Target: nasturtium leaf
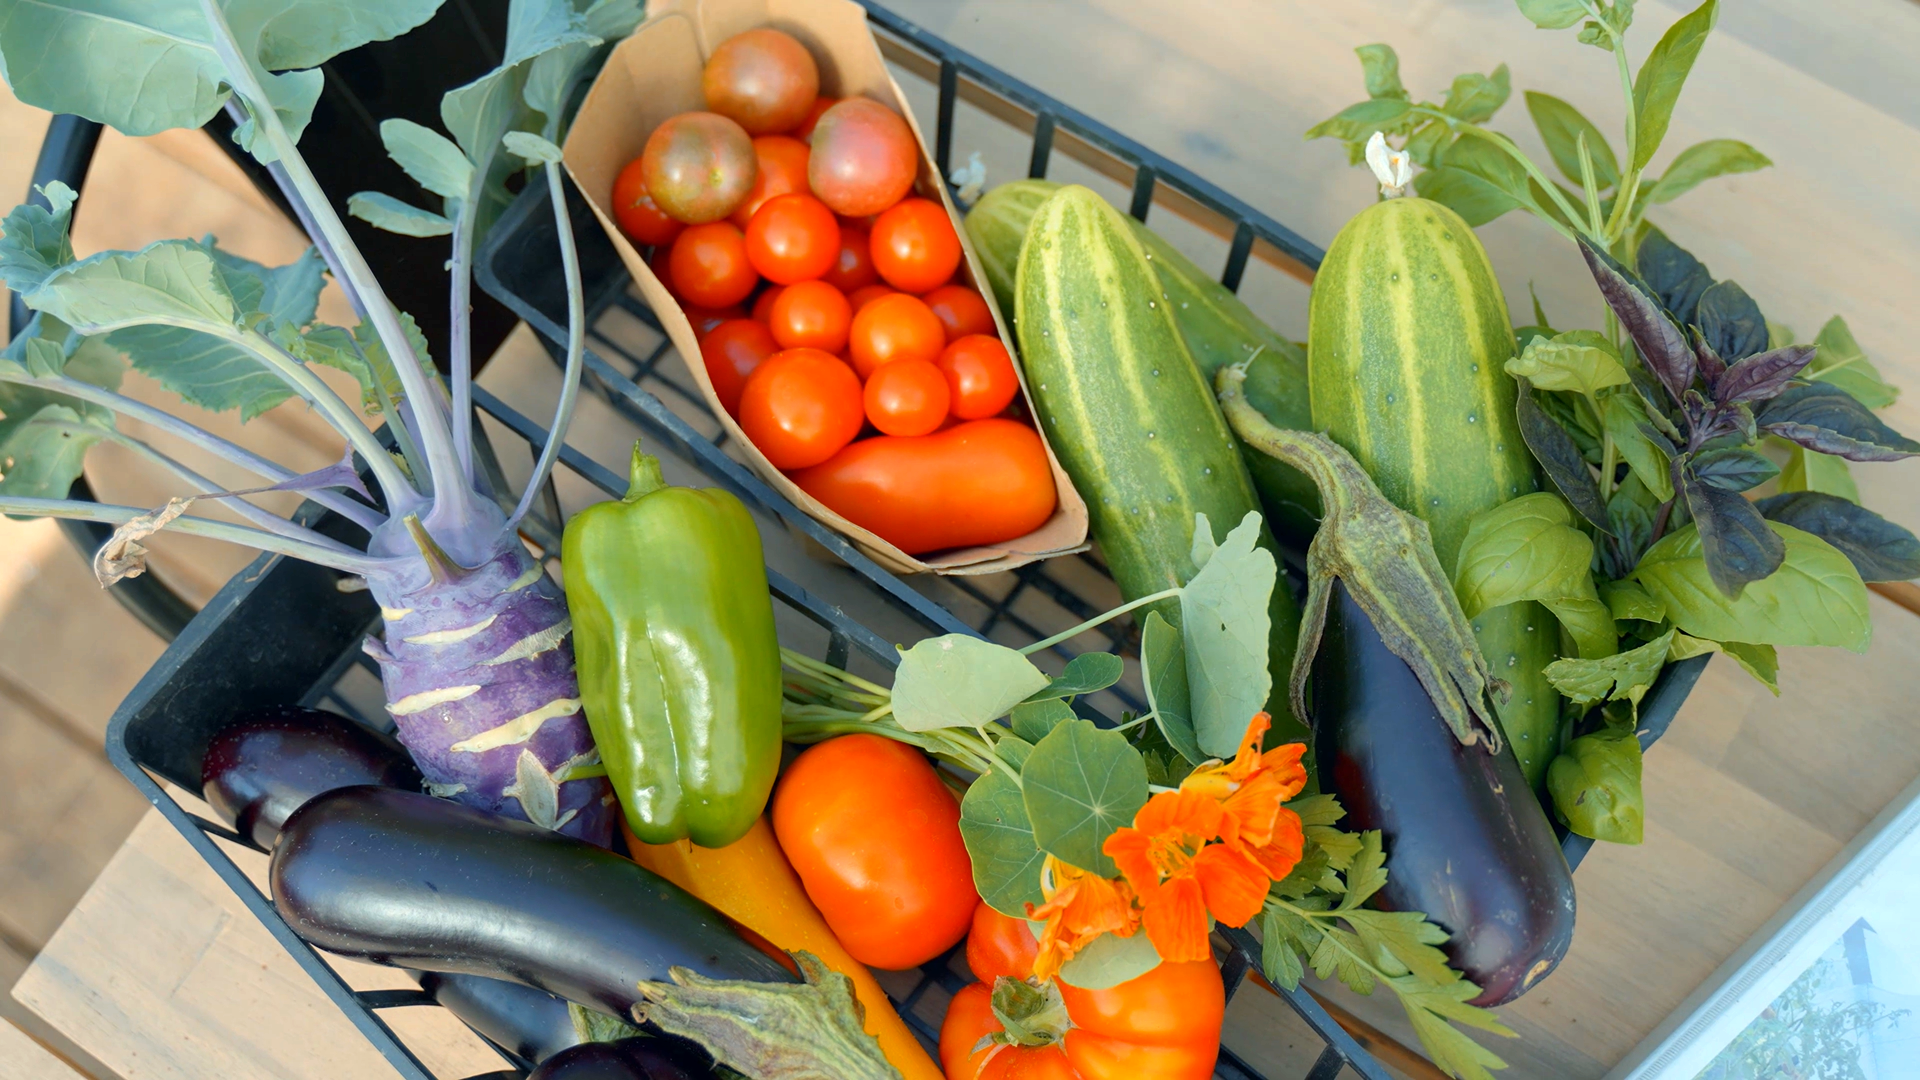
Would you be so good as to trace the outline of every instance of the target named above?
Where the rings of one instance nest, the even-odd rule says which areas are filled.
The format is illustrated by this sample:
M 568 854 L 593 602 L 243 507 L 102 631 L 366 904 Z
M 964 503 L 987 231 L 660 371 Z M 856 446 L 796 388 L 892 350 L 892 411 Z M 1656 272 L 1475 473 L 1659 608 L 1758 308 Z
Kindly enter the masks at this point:
M 1779 439 L 1778 443 L 1787 447 L 1787 459 L 1782 468 L 1777 487 L 1780 492 L 1814 491 L 1837 496 L 1856 503 L 1860 501 L 1858 488 L 1850 473 L 1847 461 L 1843 458 L 1806 449 Z
M 1662 501 L 1672 498 L 1670 458 L 1648 433 L 1651 429 L 1646 407 L 1637 393 L 1622 392 L 1606 396 L 1602 406 L 1606 432 L 1611 435 L 1617 452 L 1628 464 L 1634 476 Z
M 78 193 L 57 179 L 39 191 L 49 205 L 44 207 L 32 202 L 22 203 L 6 214 L 0 226 L 0 278 L 13 292 L 25 293 L 35 288 L 55 270 L 73 261 L 74 257 L 69 234 L 72 208 Z
M 1768 525 L 1785 543 L 1785 560 L 1775 574 L 1749 584 L 1739 599 L 1731 601 L 1714 586 L 1701 553 L 1702 545 L 1697 529 L 1691 524 L 1668 534 L 1648 549 L 1631 575 L 1666 607 L 1666 614 L 1680 630 L 1697 637 L 1757 644 L 1838 646 L 1864 652 L 1872 636 L 1867 590 L 1847 557 L 1820 537 L 1774 521 Z
M 1631 149 L 1634 168 L 1643 168 L 1650 162 L 1663 140 L 1670 124 L 1672 112 L 1688 75 L 1718 17 L 1718 0 L 1707 0 L 1702 5 L 1675 22 L 1657 44 L 1642 65 L 1634 81 L 1634 107 L 1637 120 L 1636 146 Z
M 411 205 L 382 192 L 367 191 L 353 194 L 348 198 L 348 211 L 350 215 L 388 232 L 415 237 L 429 237 L 447 235 L 453 231 L 453 221 L 441 214 Z
M 1689 252 L 1675 244 L 1660 230 L 1649 225 L 1638 250 L 1638 266 L 1643 279 L 1661 304 L 1682 325 L 1695 324 L 1697 306 L 1701 296 L 1714 282 L 1706 268 Z
M 1584 183 L 1577 148 L 1580 137 L 1584 134 L 1596 182 L 1602 190 L 1615 186 L 1619 179 L 1618 163 L 1611 148 L 1598 128 L 1572 105 L 1557 97 L 1528 90 L 1525 95 L 1526 106 L 1555 164 L 1563 174 L 1576 184 Z M 1563 3 L 1579 12 L 1580 6 L 1578 0 L 1547 0 Z
M 1025 918 L 1025 905 L 1044 902 L 1039 878 L 1045 855 L 1037 848 L 1019 785 L 998 771 L 984 774 L 969 787 L 961 802 L 960 830 L 971 861 L 974 883 L 982 899 L 995 910 L 1015 918 Z
M 1695 353 L 1678 327 L 1672 323 L 1656 301 L 1608 255 L 1583 242 L 1581 251 L 1604 298 L 1636 345 L 1645 364 L 1677 402 L 1692 384 L 1696 367 Z
M 1805 371 L 1806 377 L 1837 386 L 1847 391 L 1869 409 L 1881 409 L 1893 404 L 1898 395 L 1898 389 L 1884 381 L 1878 370 L 1866 356 L 1843 319 L 1836 315 L 1824 325 L 1815 340 L 1819 352 Z
M 1597 583 L 1597 590 L 1602 600 L 1608 607 L 1615 620 L 1633 620 L 1658 623 L 1665 619 L 1664 607 L 1642 586 L 1630 580 Z
M 1858 504 L 1836 496 L 1806 491 L 1779 494 L 1759 501 L 1756 508 L 1769 520 L 1781 522 L 1820 537 L 1846 555 L 1864 581 L 1901 581 L 1920 577 L 1920 541 L 1909 530 Z
M 1732 642 L 1718 642 L 1676 632 L 1669 654 L 1669 661 L 1677 661 L 1705 654 L 1720 653 L 1729 656 L 1753 677 L 1767 687 L 1775 696 L 1779 696 L 1777 653 L 1774 646 Z
M 1393 98 L 1406 99 L 1408 94 L 1400 78 L 1397 54 L 1391 46 L 1383 44 L 1371 44 L 1358 47 L 1354 50 L 1362 65 L 1366 90 L 1370 98 Z
M 1707 342 L 1719 357 L 1729 364 L 1766 350 L 1768 337 L 1765 319 L 1757 304 L 1736 281 L 1724 280 L 1715 283 L 1703 292 L 1697 304 L 1695 320 Z
M 1558 334 L 1550 340 L 1533 340 L 1520 355 L 1506 361 L 1505 368 L 1508 374 L 1527 378 L 1536 390 L 1576 392 L 1592 397 L 1604 388 L 1628 384 L 1629 377 L 1615 349 L 1603 336 L 1592 331 L 1579 330 Z
M 1528 379 L 1516 378 L 1517 390 L 1516 413 L 1523 440 L 1555 486 L 1580 515 L 1601 531 L 1611 531 L 1606 504 L 1602 502 L 1599 491 L 1585 457 L 1568 432 L 1542 409 Z
M 1856 461 L 1891 461 L 1920 454 L 1920 444 L 1890 429 L 1844 388 L 1825 381 L 1790 387 L 1769 402 L 1754 417 L 1759 428 L 1807 448 Z
M 1608 731 L 1575 738 L 1548 767 L 1547 785 L 1557 813 L 1574 833 L 1604 841 L 1631 845 L 1643 842 L 1644 804 L 1642 789 L 1642 751 L 1635 735 Z
M 1541 29 L 1564 29 L 1572 26 L 1587 16 L 1587 7 L 1579 0 L 1516 0 L 1521 13 Z
M 1141 641 L 1141 659 L 1145 689 L 1159 729 L 1169 745 L 1190 763 L 1199 763 L 1209 756 L 1201 751 L 1195 736 L 1191 717 L 1185 655 L 1179 632 L 1157 612 L 1150 612 L 1143 626 Z
M 1256 546 L 1264 523 L 1258 513 L 1250 511 L 1181 591 L 1181 640 L 1184 648 L 1192 722 L 1198 746 L 1208 757 L 1232 758 L 1252 716 L 1264 708 L 1273 684 L 1268 664 L 1269 600 L 1277 581 L 1277 565 L 1271 552 Z M 1198 528 L 1208 528 L 1202 517 Z
M 1682 496 L 1698 531 L 1702 554 L 1711 581 L 1725 597 L 1737 600 L 1748 585 L 1777 571 L 1786 555 L 1783 541 L 1772 531 L 1750 501 L 1734 491 L 1702 479 L 1689 467 L 1682 475 Z
M 1063 983 L 1087 990 L 1106 990 L 1139 977 L 1159 966 L 1161 958 L 1145 931 L 1136 930 L 1131 936 L 1121 937 L 1109 932 L 1095 939 L 1061 967 L 1057 977 Z
M 1543 673 L 1561 694 L 1577 704 L 1588 705 L 1605 700 L 1628 700 L 1636 706 L 1658 676 L 1667 659 L 1672 634 L 1670 630 L 1654 640 L 1630 650 L 1602 658 L 1562 659 L 1549 664 Z
M 1022 771 L 1024 802 L 1037 847 L 1072 865 L 1111 878 L 1118 870 L 1101 848 L 1108 836 L 1121 827 L 1129 825 L 1148 797 L 1145 763 L 1123 734 L 1098 728 L 1090 721 L 1078 719 L 1060 724 L 1035 746 Z
M 1212 524 L 1204 513 L 1196 513 L 1196 517 L 1189 557 L 1196 573 L 1205 567 L 1218 549 L 1219 545 L 1213 533 Z
M 1375 98 L 1347 107 L 1333 117 L 1309 129 L 1304 136 L 1308 139 L 1334 137 L 1348 142 L 1365 141 L 1376 131 L 1395 133 L 1408 122 L 1412 107 L 1410 102 L 1402 98 Z
M 1007 714 L 1009 710 L 1048 683 L 1048 678 L 1017 651 L 970 635 L 956 633 L 925 639 L 903 651 L 892 689 L 893 716 L 909 731 L 925 731 L 951 727 L 979 727 Z
M 382 121 L 379 129 L 382 141 L 390 157 L 421 187 L 448 200 L 460 200 L 468 197 L 474 168 L 461 149 L 447 137 L 423 125 L 401 118 Z
M 1510 74 L 1507 65 L 1501 64 L 1489 75 L 1467 73 L 1455 77 L 1441 106 L 1442 111 L 1460 121 L 1477 124 L 1489 120 L 1508 99 L 1511 91 Z
M 1656 204 L 1669 202 L 1707 180 L 1720 176 L 1755 171 L 1772 165 L 1771 160 L 1748 144 L 1732 139 L 1713 139 L 1693 145 L 1678 154 L 1661 176 L 1646 189 L 1645 201 Z
M 995 753 L 1016 771 L 1022 769 L 1033 748 L 1033 743 L 1017 735 L 999 734 L 992 745 Z
M 1045 699 L 1016 704 L 1010 712 L 1009 725 L 1014 734 L 1031 743 L 1036 743 L 1047 735 L 1057 724 L 1077 718 L 1069 703 L 1059 699 Z
M 1762 484 L 1778 475 L 1780 469 L 1762 454 L 1744 447 L 1723 447 L 1694 453 L 1688 460 L 1687 466 L 1691 474 L 1704 484 L 1730 492 L 1744 492 Z
M 1124 661 L 1118 656 L 1110 653 L 1091 652 L 1078 655 L 1069 660 L 1062 674 L 1050 680 L 1046 686 L 1032 695 L 1030 701 L 1073 697 L 1097 692 L 1117 683 L 1124 674 Z

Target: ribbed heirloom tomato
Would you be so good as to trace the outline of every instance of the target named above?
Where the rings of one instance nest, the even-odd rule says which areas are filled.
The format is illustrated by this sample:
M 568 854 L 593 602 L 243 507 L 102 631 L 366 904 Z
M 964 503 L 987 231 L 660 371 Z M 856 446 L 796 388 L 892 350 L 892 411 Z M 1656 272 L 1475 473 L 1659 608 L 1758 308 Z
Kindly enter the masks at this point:
M 967 986 L 954 996 L 942 1028 L 939 1050 L 948 1080 L 1208 1080 L 1216 1063 L 1226 996 L 1219 968 L 1211 959 L 1161 965 L 1137 978 L 1105 990 L 1088 990 L 1058 982 L 1072 1026 L 1059 1041 L 1040 1048 L 1009 1046 L 994 1053 L 973 1050 L 982 1037 L 1004 1029 L 990 1003 L 995 979 L 1030 977 L 1038 946 L 1024 922 L 1002 914 L 982 903 L 976 912 L 967 946 L 968 965 L 981 981 Z
M 827 460 L 853 440 L 864 422 L 861 382 L 840 358 L 815 348 L 787 349 L 763 361 L 743 387 L 738 418 L 744 433 L 777 469 L 803 469 Z
M 959 805 L 926 758 L 914 747 L 874 735 L 852 734 L 825 741 L 803 752 L 784 773 L 774 794 L 771 813 L 776 836 L 812 900 L 848 952 L 868 966 L 894 970 L 917 966 L 943 953 L 967 934 L 978 901 L 968 856 L 959 829 Z
M 939 203 L 923 198 L 907 198 L 881 213 L 872 227 L 870 245 L 873 262 L 881 278 L 898 290 L 919 295 L 943 286 L 953 275 L 961 259 L 961 246 L 945 207 Z

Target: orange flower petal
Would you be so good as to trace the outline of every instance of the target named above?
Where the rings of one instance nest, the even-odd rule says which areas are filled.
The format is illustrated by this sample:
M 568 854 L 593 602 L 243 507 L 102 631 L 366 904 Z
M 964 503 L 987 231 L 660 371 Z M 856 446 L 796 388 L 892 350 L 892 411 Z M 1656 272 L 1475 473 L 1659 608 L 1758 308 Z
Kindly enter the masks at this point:
M 1280 812 L 1270 841 L 1265 845 L 1252 849 L 1249 853 L 1274 880 L 1282 879 L 1290 873 L 1302 857 L 1304 846 L 1303 824 L 1297 814 L 1283 807 Z
M 1283 799 L 1291 799 L 1304 789 L 1308 778 L 1302 760 L 1307 748 L 1304 743 L 1293 743 L 1280 746 L 1262 755 L 1262 770 L 1278 777 L 1284 789 Z
M 1200 884 L 1189 876 L 1171 879 L 1146 906 L 1143 915 L 1144 928 L 1163 961 L 1184 962 L 1210 958 L 1206 905 Z
M 1236 927 L 1244 925 L 1262 910 L 1267 895 L 1269 879 L 1262 866 L 1249 856 L 1224 845 L 1210 845 L 1201 852 L 1194 862 L 1194 876 L 1202 891 L 1207 909 L 1222 924 Z
M 1107 838 L 1102 849 L 1112 859 L 1134 891 L 1142 896 L 1151 895 L 1159 886 L 1160 873 L 1149 853 L 1151 841 L 1146 833 L 1136 828 L 1122 827 Z

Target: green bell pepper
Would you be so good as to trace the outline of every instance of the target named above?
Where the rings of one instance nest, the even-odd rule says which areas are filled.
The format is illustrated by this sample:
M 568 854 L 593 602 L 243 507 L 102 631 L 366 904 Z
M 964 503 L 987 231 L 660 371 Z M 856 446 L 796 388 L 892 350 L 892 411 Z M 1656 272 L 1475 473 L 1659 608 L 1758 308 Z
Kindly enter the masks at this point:
M 687 838 L 704 847 L 721 847 L 742 837 L 763 811 L 773 786 L 781 756 L 781 662 L 760 537 L 745 505 L 727 491 L 667 486 L 658 461 L 635 445 L 626 497 L 589 507 L 566 524 L 562 550 L 565 589 L 572 619 L 581 706 L 633 834 L 646 843 L 659 844 Z

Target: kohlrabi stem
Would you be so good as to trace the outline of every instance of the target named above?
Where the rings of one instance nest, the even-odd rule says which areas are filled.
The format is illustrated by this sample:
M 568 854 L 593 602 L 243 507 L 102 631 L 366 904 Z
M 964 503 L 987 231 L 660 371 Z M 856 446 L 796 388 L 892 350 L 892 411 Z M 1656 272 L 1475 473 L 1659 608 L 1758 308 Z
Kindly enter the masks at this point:
M 37 387 L 92 403 L 137 420 L 276 483 L 291 479 L 296 475 L 293 471 L 153 406 L 100 387 L 64 376 L 41 378 L 10 378 L 0 373 L 0 383 L 8 382 Z M 385 522 L 385 517 L 377 511 L 336 492 L 317 490 L 305 494 L 313 501 L 371 531 Z
M 1050 637 L 1024 647 L 1019 650 L 1023 655 L 1032 655 L 1057 645 L 1123 614 L 1149 604 L 1179 596 L 1182 590 L 1177 587 L 1136 599 Z
M 313 371 L 265 335 L 252 330 L 231 332 L 228 339 L 256 354 L 305 400 L 319 411 L 365 459 L 387 496 L 390 512 L 399 516 L 411 512 L 420 499 L 417 490 L 353 409 Z
M 450 314 L 449 361 L 451 376 L 450 424 L 455 444 L 455 454 L 463 476 L 470 486 L 474 475 L 473 467 L 472 366 L 470 325 L 471 311 L 471 262 L 477 211 L 485 176 L 477 172 L 467 198 L 460 203 L 453 227 L 450 262 Z
M 283 164 L 277 160 L 266 165 L 269 174 L 292 210 L 303 233 L 314 246 L 358 317 L 363 320 L 367 317 L 365 304 L 351 282 L 345 278 L 341 271 L 338 257 L 313 220 L 311 212 L 290 179 Z M 230 97 L 224 109 L 237 129 L 247 118 L 246 109 L 235 99 Z
M 289 538 L 254 528 L 209 519 L 183 516 L 167 524 L 167 529 L 285 555 L 361 576 L 389 570 L 393 561 Z M 118 526 L 152 511 L 136 507 L 69 500 L 0 495 L 0 512 L 28 517 L 48 517 L 95 521 Z
M 507 526 L 511 530 L 530 509 L 551 472 L 565 439 L 579 394 L 584 348 L 584 293 L 578 257 L 566 202 L 561 169 L 557 162 L 548 162 L 545 167 L 552 207 L 556 222 L 568 302 L 568 329 L 567 356 L 559 400 L 542 451 L 518 504 L 508 519 Z

